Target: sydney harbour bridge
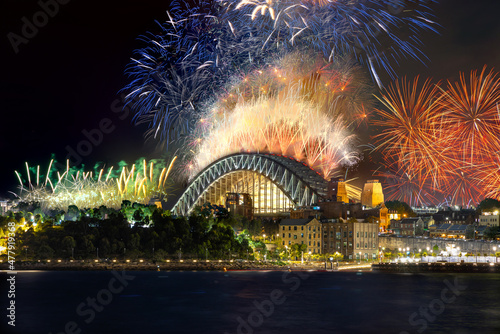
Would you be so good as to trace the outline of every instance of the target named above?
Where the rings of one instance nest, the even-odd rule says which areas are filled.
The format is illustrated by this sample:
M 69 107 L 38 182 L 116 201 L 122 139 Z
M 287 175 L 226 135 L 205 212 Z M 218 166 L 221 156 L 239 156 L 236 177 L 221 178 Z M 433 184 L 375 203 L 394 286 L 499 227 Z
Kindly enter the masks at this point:
M 239 153 L 224 157 L 212 163 L 195 176 L 172 209 L 173 214 L 187 216 L 195 206 L 208 202 L 220 205 L 225 205 L 226 193 L 246 193 L 251 196 L 254 210 L 254 214 L 276 214 L 288 212 L 294 207 L 311 205 L 326 197 L 327 191 L 327 181 L 318 173 L 304 163 L 289 157 L 274 154 L 254 153 Z

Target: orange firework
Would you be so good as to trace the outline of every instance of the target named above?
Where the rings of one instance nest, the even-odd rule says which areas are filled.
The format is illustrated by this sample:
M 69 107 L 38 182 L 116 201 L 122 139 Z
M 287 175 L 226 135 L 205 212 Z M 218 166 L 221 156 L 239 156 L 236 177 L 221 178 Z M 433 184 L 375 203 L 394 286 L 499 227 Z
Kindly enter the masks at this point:
M 498 104 L 500 101 L 500 79 L 497 74 L 491 71 L 487 74 L 485 66 L 478 76 L 477 71 L 472 72 L 468 83 L 464 74 L 460 74 L 460 82 L 454 84 L 449 81 L 447 91 L 444 92 L 442 102 L 444 108 L 448 109 L 447 120 L 449 139 L 449 143 L 458 148 L 461 155 L 457 158 L 472 165 L 482 160 L 484 154 L 489 154 L 492 149 L 498 148 L 500 143 L 499 128 L 499 110 Z
M 392 156 L 398 164 L 398 169 L 402 168 L 414 176 L 415 182 L 422 185 L 430 179 L 437 186 L 441 177 L 441 157 L 444 150 L 441 145 L 441 132 L 440 125 L 442 121 L 442 110 L 439 102 L 441 95 L 438 87 L 427 80 L 420 86 L 417 78 L 411 82 L 403 79 L 401 83 L 397 82 L 388 88 L 387 93 L 380 100 L 387 110 L 376 109 L 376 113 L 382 118 L 372 121 L 373 125 L 382 127 L 383 131 L 374 137 L 380 145 L 376 149 L 383 150 L 385 155 Z
M 239 152 L 265 152 L 289 156 L 305 163 L 326 178 L 331 177 L 341 166 L 350 166 L 359 162 L 359 154 L 356 147 L 357 141 L 352 129 L 372 103 L 371 86 L 364 81 L 362 71 L 353 63 L 352 59 L 338 59 L 334 62 L 328 62 L 311 52 L 294 52 L 277 59 L 274 65 L 268 65 L 250 72 L 243 77 L 236 78 L 228 87 L 226 93 L 215 101 L 198 122 L 191 142 L 194 159 L 188 164 L 186 171 L 191 178 L 209 164 L 223 156 Z
M 478 202 L 486 197 L 500 198 L 500 185 L 498 152 L 500 145 L 500 122 L 498 105 L 500 101 L 500 78 L 491 70 L 488 74 L 485 67 L 480 74 L 475 71 L 471 73 L 469 81 L 462 73 L 459 82 L 455 83 L 448 82 L 447 90 L 440 88 L 439 84 L 433 84 L 427 79 L 420 88 L 418 78 L 411 82 L 394 83 L 380 99 L 387 110 L 375 110 L 379 118 L 371 123 L 381 127 L 381 132 L 375 136 L 378 150 L 391 159 L 389 163 L 386 158 L 385 167 L 390 171 L 397 171 L 396 175 L 406 175 L 414 188 L 424 189 L 429 193 L 442 193 L 443 199 L 452 204 L 468 205 Z M 422 196 L 414 196 L 418 191 L 401 186 L 395 189 L 395 198 L 412 199 L 411 204 L 425 204 Z

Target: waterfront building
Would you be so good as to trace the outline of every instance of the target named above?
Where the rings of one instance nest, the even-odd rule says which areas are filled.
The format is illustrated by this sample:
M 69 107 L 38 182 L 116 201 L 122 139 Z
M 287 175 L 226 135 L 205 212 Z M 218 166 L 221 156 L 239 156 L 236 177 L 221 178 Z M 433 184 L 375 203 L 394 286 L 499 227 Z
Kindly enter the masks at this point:
M 383 203 L 379 211 L 379 229 L 381 233 L 385 233 L 388 232 L 391 220 L 400 220 L 402 215 L 395 210 L 388 210 L 384 203 Z
M 476 237 L 479 231 L 483 232 L 483 228 L 478 228 L 473 225 L 469 224 L 437 224 L 429 227 L 429 233 L 431 238 L 436 238 L 459 239 L 472 239 Z
M 499 223 L 499 218 L 500 216 L 498 211 L 493 211 L 495 212 L 483 212 L 481 216 L 480 214 L 478 220 L 478 225 L 485 226 L 500 226 Z
M 322 253 L 332 254 L 337 252 L 343 255 L 344 259 L 349 260 L 358 259 L 376 259 L 378 250 L 378 235 L 379 227 L 377 222 L 370 223 L 360 219 L 352 218 L 346 221 L 342 219 L 326 219 L 322 220 L 323 232 L 323 240 L 322 238 L 323 248 Z
M 307 245 L 307 252 L 314 254 L 321 254 L 321 241 L 322 224 L 315 218 L 304 218 L 302 219 L 283 219 L 280 223 L 280 234 L 283 240 L 283 246 L 287 246 L 289 247 L 294 244 L 302 245 L 303 244 Z
M 423 235 L 424 231 L 424 221 L 419 217 L 415 217 L 417 218 L 405 218 L 400 221 L 400 231 L 402 236 L 419 236 Z

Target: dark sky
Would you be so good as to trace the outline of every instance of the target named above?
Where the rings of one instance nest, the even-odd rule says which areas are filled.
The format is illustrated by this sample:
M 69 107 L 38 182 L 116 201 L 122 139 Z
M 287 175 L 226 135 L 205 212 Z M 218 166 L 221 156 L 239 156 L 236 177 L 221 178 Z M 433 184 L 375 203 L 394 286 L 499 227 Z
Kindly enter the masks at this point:
M 48 165 L 51 153 L 56 153 L 59 160 L 64 160 L 68 154 L 67 146 L 76 151 L 78 144 L 87 139 L 83 132 L 98 128 L 101 122 L 108 120 L 111 132 L 104 135 L 99 144 L 92 146 L 91 151 L 82 161 L 90 168 L 96 161 L 104 161 L 115 166 L 119 160 L 134 160 L 142 156 L 149 158 L 157 157 L 151 145 L 145 146 L 142 135 L 145 129 L 132 125 L 132 116 L 114 112 L 112 106 L 119 96 L 118 92 L 127 82 L 124 71 L 134 49 L 142 44 L 136 40 L 138 36 L 154 28 L 154 20 L 165 20 L 168 1 L 138 0 L 85 0 L 59 1 L 68 3 L 59 6 L 54 16 L 25 44 L 20 44 L 16 55 L 8 38 L 10 32 L 21 35 L 24 16 L 30 21 L 41 9 L 38 1 L 2 0 L 0 4 L 1 47 L 0 118 L 0 197 L 17 186 L 14 170 L 24 170 L 24 163 Z M 426 45 L 423 49 L 430 60 L 424 65 L 409 60 L 401 63 L 397 73 L 411 77 L 419 74 L 437 79 L 457 78 L 460 72 L 483 67 L 486 63 L 490 67 L 500 67 L 500 21 L 497 16 L 500 11 L 500 1 L 490 0 L 442 0 L 435 8 L 436 19 L 441 25 L 441 35 L 422 33 L 422 39 Z

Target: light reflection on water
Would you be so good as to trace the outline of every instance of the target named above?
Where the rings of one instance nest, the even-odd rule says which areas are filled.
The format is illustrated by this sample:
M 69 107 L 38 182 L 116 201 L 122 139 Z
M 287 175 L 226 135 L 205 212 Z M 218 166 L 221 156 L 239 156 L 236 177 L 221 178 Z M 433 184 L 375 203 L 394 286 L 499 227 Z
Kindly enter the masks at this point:
M 18 273 L 16 288 L 16 327 L 14 333 L 62 333 L 66 324 L 72 321 L 85 333 L 226 333 L 276 333 L 420 333 L 472 333 L 500 333 L 500 274 L 415 274 L 407 275 L 364 272 L 306 273 L 290 272 L 128 272 L 135 277 L 119 294 L 112 294 L 112 300 L 87 324 L 88 317 L 77 314 L 78 305 L 96 297 L 102 289 L 107 289 L 109 282 L 114 276 L 109 272 L 36 272 Z M 447 288 L 445 280 L 452 284 L 457 276 L 463 288 L 452 302 L 442 302 L 443 289 Z M 428 313 L 427 319 L 420 310 L 432 304 L 438 314 Z M 447 291 L 444 298 L 449 301 L 454 295 Z M 413 322 L 408 321 L 414 313 Z M 5 283 L 5 274 L 0 279 Z

